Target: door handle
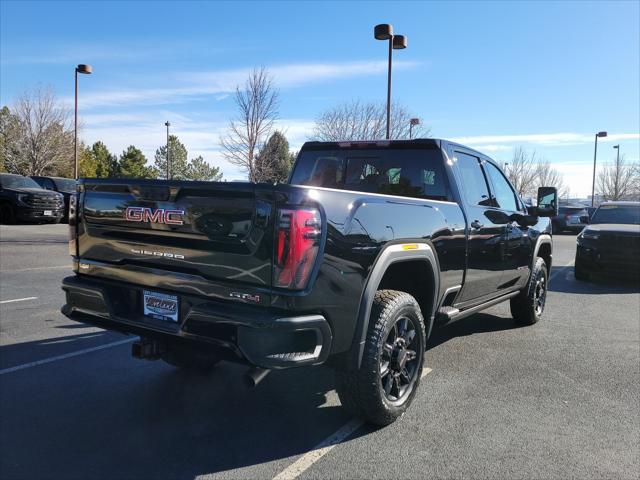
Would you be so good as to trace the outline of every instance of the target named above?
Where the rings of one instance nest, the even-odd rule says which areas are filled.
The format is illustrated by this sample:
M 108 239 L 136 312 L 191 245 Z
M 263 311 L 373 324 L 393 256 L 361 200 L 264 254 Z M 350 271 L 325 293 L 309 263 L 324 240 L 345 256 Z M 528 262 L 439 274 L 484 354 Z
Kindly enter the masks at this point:
M 474 229 L 480 229 L 484 226 L 477 220 L 475 220 L 471 222 L 470 226 Z

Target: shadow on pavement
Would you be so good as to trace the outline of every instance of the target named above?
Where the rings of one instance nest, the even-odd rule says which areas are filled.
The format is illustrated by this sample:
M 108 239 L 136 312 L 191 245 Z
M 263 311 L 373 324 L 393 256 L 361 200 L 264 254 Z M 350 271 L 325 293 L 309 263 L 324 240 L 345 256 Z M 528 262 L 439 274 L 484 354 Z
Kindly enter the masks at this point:
M 441 326 L 434 326 L 431 336 L 428 341 L 427 350 L 433 349 L 450 340 L 459 337 L 467 336 L 475 334 L 509 330 L 523 327 L 518 324 L 510 317 L 502 317 L 486 313 L 479 313 Z
M 0 469 L 3 478 L 169 478 L 192 479 L 197 476 L 246 467 L 250 469 L 240 477 L 271 477 L 289 465 L 288 460 L 277 466 L 263 464 L 307 452 L 351 419 L 333 395 L 333 371 L 324 367 L 305 368 L 274 372 L 253 390 L 245 386 L 241 378 L 247 367 L 223 362 L 208 375 L 195 374 L 178 370 L 163 363 L 130 359 L 130 345 L 126 344 L 0 376 Z M 50 348 L 63 338 L 37 342 L 22 343 L 19 347 L 28 351 Z M 68 349 L 67 353 L 86 346 Z
M 334 392 L 333 372 L 327 367 L 302 368 L 274 372 L 254 389 L 248 389 L 240 380 L 247 367 L 223 362 L 207 375 L 184 372 L 159 362 L 138 361 L 131 358 L 127 344 L 0 376 L 0 470 L 5 478 L 161 478 L 192 479 L 202 475 L 219 473 L 236 478 L 270 478 L 288 466 L 293 461 L 290 457 L 306 453 L 350 420 L 350 416 L 341 408 Z M 481 313 L 434 329 L 428 348 L 432 349 L 456 337 L 519 328 L 512 319 Z M 31 351 L 62 344 L 55 342 L 64 338 L 20 344 L 20 348 Z M 350 438 L 374 434 L 378 429 L 364 426 Z M 86 335 L 77 335 L 76 341 L 86 339 Z
M 588 294 L 596 295 L 601 294 L 631 294 L 640 292 L 640 282 L 627 279 L 622 279 L 609 276 L 599 276 L 595 275 L 588 281 L 579 281 L 574 278 L 574 266 L 568 266 L 564 267 L 553 267 L 552 272 L 553 277 L 549 284 L 549 291 L 561 293 Z

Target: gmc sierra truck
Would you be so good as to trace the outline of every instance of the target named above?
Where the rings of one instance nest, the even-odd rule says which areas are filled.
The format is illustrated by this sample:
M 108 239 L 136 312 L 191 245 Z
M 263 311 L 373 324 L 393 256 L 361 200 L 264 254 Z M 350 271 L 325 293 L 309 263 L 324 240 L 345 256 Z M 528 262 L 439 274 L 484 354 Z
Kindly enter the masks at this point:
M 552 259 L 551 216 L 557 215 L 557 191 L 550 186 L 539 189 L 537 207 L 526 207 L 496 163 L 479 152 L 443 139 L 359 142 L 307 142 L 300 151 L 288 184 L 221 183 L 124 179 L 81 179 L 70 207 L 70 249 L 76 274 L 63 280 L 66 302 L 61 311 L 73 320 L 139 336 L 131 351 L 136 358 L 161 359 L 180 368 L 207 370 L 222 359 L 248 364 L 247 379 L 257 384 L 271 369 L 326 364 L 336 370 L 336 388 L 343 406 L 370 423 L 388 425 L 405 412 L 416 394 L 424 364 L 426 344 L 434 324 L 453 321 L 508 300 L 515 321 L 534 325 L 543 314 Z

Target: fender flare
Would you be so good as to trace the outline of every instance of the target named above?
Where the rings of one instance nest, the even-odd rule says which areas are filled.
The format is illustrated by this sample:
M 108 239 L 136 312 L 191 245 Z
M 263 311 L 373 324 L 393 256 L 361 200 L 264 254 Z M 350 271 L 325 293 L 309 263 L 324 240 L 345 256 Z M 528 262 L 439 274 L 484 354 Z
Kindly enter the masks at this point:
M 537 258 L 539 250 L 542 244 L 550 244 L 552 248 L 551 252 L 553 253 L 553 244 L 551 235 L 547 233 L 543 233 L 538 236 L 533 252 L 533 255 L 531 261 L 531 266 L 532 268 L 535 262 L 535 258 Z
M 384 249 L 378 256 L 367 279 L 360 301 L 356 326 L 353 339 L 352 348 L 353 355 L 351 365 L 360 368 L 365 345 L 370 316 L 375 294 L 388 268 L 393 264 L 406 261 L 422 261 L 428 263 L 432 273 L 432 292 L 433 298 L 431 311 L 425 319 L 427 336 L 431 330 L 435 313 L 438 303 L 438 298 L 440 286 L 439 265 L 433 248 L 430 244 L 422 242 L 412 243 L 394 244 Z M 407 248 L 409 245 L 414 248 Z
M 553 256 L 553 243 L 551 235 L 547 233 L 543 233 L 538 236 L 533 252 L 531 259 L 530 266 L 530 272 L 533 272 L 533 270 L 540 247 L 544 244 L 551 244 L 551 260 Z M 552 264 L 547 266 L 547 269 L 550 274 Z

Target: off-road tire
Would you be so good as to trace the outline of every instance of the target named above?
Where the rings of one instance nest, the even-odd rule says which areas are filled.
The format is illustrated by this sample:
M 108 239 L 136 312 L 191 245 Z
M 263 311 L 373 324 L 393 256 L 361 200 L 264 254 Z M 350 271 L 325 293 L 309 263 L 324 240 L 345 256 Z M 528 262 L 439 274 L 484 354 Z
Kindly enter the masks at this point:
M 522 290 L 518 296 L 514 297 L 510 300 L 510 307 L 511 313 L 516 322 L 525 325 L 532 325 L 538 322 L 543 316 L 548 286 L 548 275 L 546 263 L 542 258 L 537 257 L 528 285 Z
M 411 403 L 418 389 L 422 373 L 426 341 L 424 322 L 419 305 L 414 297 L 405 292 L 390 290 L 381 290 L 376 293 L 371 312 L 361 366 L 356 370 L 336 369 L 336 389 L 342 404 L 348 411 L 369 423 L 382 426 L 390 424 L 403 415 Z M 385 371 L 391 370 L 391 361 L 387 362 L 383 359 L 388 358 L 388 342 L 393 329 L 397 333 L 396 342 L 406 339 L 400 336 L 401 323 L 406 321 L 405 333 L 408 338 L 413 331 L 412 340 L 407 343 L 407 351 L 415 352 L 416 358 L 407 361 L 407 368 L 402 362 L 402 368 L 411 369 L 411 374 L 404 394 L 400 394 L 400 386 L 397 387 L 398 397 L 397 401 L 390 401 L 383 385 L 381 362 L 387 364 Z
M 192 352 L 177 346 L 168 346 L 167 348 L 160 356 L 163 361 L 175 367 L 186 370 L 205 373 L 211 370 L 220 360 L 218 357 L 213 354 L 207 354 L 199 352 Z

